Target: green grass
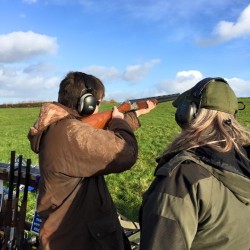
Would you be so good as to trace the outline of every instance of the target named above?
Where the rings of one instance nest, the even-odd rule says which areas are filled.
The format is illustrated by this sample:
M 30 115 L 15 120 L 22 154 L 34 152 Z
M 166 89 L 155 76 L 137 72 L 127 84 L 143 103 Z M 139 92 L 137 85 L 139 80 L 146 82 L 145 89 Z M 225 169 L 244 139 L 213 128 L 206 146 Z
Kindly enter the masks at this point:
M 2 108 L 0 111 L 0 139 L 1 137 L 0 146 L 0 162 L 9 162 L 10 158 L 10 151 L 15 150 L 17 154 L 22 154 L 26 158 L 30 158 L 33 162 L 37 164 L 38 160 L 37 155 L 33 153 L 30 149 L 29 140 L 28 142 L 27 136 L 29 129 L 34 123 L 39 113 L 39 108 Z
M 141 128 L 135 132 L 138 141 L 139 149 L 139 156 L 137 162 L 130 170 L 120 174 L 112 174 L 105 177 L 112 196 L 119 212 L 131 219 L 138 220 L 138 212 L 142 199 L 142 195 L 146 190 L 153 179 L 153 175 L 156 165 L 156 159 L 180 130 L 176 124 L 174 118 L 175 109 L 172 107 L 170 102 L 167 103 L 161 103 L 153 110 L 149 114 L 140 117 L 141 124 Z M 10 158 L 10 151 L 15 150 L 17 155 L 21 154 L 27 159 L 29 157 L 36 166 L 38 163 L 38 157 L 35 153 L 31 151 L 27 135 L 29 128 L 33 125 L 39 114 L 39 108 L 0 108 L 0 162 L 9 162 Z M 240 99 L 246 104 L 246 109 L 239 112 L 237 118 L 242 124 L 250 129 L 250 98 Z M 29 195 L 29 204 L 27 218 L 31 222 L 36 202 L 36 193 L 32 191 Z M 106 103 L 101 106 L 101 111 L 106 110 L 110 110 L 114 103 Z

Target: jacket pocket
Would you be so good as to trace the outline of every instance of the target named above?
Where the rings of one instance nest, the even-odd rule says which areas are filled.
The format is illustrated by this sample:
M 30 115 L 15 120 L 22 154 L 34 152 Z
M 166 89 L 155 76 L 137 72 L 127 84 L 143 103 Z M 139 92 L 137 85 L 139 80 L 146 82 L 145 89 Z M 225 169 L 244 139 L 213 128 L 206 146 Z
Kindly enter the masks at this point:
M 119 222 L 117 217 L 112 213 L 110 213 L 105 215 L 101 218 L 97 220 L 88 223 L 88 228 L 93 239 L 93 243 L 94 247 L 95 250 L 122 250 L 124 249 L 123 242 L 123 236 L 122 229 Z

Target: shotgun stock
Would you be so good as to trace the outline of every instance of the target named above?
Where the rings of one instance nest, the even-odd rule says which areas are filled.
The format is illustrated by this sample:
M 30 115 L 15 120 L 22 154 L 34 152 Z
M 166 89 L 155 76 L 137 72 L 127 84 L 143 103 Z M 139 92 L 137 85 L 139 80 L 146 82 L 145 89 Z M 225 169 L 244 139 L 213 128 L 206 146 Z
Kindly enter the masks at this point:
M 22 163 L 23 159 L 22 155 L 19 155 L 17 159 L 18 159 L 18 166 L 17 170 L 18 170 L 16 186 L 16 194 L 12 204 L 12 212 L 13 210 L 12 219 L 12 223 L 10 231 L 10 239 L 8 245 L 10 250 L 11 249 L 16 249 L 15 246 L 16 240 L 18 236 L 17 233 L 18 217 L 19 213 L 18 209 L 20 184 L 21 184 L 22 167 Z
M 19 214 L 18 224 L 17 229 L 18 230 L 16 244 L 17 249 L 21 249 L 19 250 L 26 249 L 24 248 L 25 244 L 25 237 L 24 239 L 25 225 L 26 213 L 28 197 L 28 191 L 30 176 L 30 172 L 31 160 L 29 159 L 27 159 L 26 170 L 25 180 L 25 184 L 24 188 L 23 197 Z
M 175 100 L 180 94 L 178 93 L 176 94 L 166 95 L 160 96 L 156 96 L 144 98 L 136 99 L 129 100 L 124 102 L 118 106 L 118 110 L 123 113 L 130 112 L 128 111 L 133 111 L 142 109 L 147 108 L 147 104 L 146 101 L 148 100 L 152 101 L 156 105 L 161 102 L 166 102 Z M 101 128 L 99 129 L 105 128 L 107 124 L 110 120 L 112 117 L 112 111 L 108 110 L 109 111 L 105 111 L 85 117 L 84 117 L 80 120 L 88 124 L 95 128 Z

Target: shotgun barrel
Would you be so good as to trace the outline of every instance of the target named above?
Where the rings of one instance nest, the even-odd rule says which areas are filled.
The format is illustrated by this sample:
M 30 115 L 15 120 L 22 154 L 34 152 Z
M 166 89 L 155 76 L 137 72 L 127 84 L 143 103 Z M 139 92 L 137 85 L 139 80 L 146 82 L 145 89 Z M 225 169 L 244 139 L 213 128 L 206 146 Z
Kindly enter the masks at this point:
M 147 97 L 143 98 L 135 99 L 127 100 L 132 103 L 137 102 L 149 100 L 157 100 L 158 103 L 172 101 L 176 99 L 177 99 L 177 97 L 181 94 L 177 93 L 175 94 L 173 94 L 158 96 Z

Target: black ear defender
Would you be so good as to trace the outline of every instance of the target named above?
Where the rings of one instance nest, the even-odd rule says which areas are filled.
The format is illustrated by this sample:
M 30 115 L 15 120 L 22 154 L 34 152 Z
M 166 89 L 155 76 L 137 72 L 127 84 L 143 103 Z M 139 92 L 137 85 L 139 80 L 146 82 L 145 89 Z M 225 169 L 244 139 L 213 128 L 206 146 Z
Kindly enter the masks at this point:
M 228 84 L 225 79 L 218 77 L 216 78 L 206 78 L 197 83 L 194 87 L 184 93 L 185 96 L 184 96 L 179 104 L 178 104 L 175 115 L 175 119 L 178 125 L 182 128 L 187 128 L 193 119 L 195 118 L 198 111 L 200 107 L 200 105 L 202 98 L 202 92 L 205 87 L 212 81 L 219 81 Z
M 86 74 L 83 73 L 84 79 L 84 83 L 86 88 L 82 90 L 82 93 L 78 101 L 78 111 L 81 116 L 91 115 L 95 111 L 97 104 L 97 99 L 93 94 L 95 91 L 91 82 L 90 76 Z
M 179 105 L 175 113 L 175 119 L 178 125 L 182 128 L 186 128 L 195 117 L 195 116 L 197 112 L 197 107 L 196 103 L 190 100 L 186 99 L 179 104 Z

